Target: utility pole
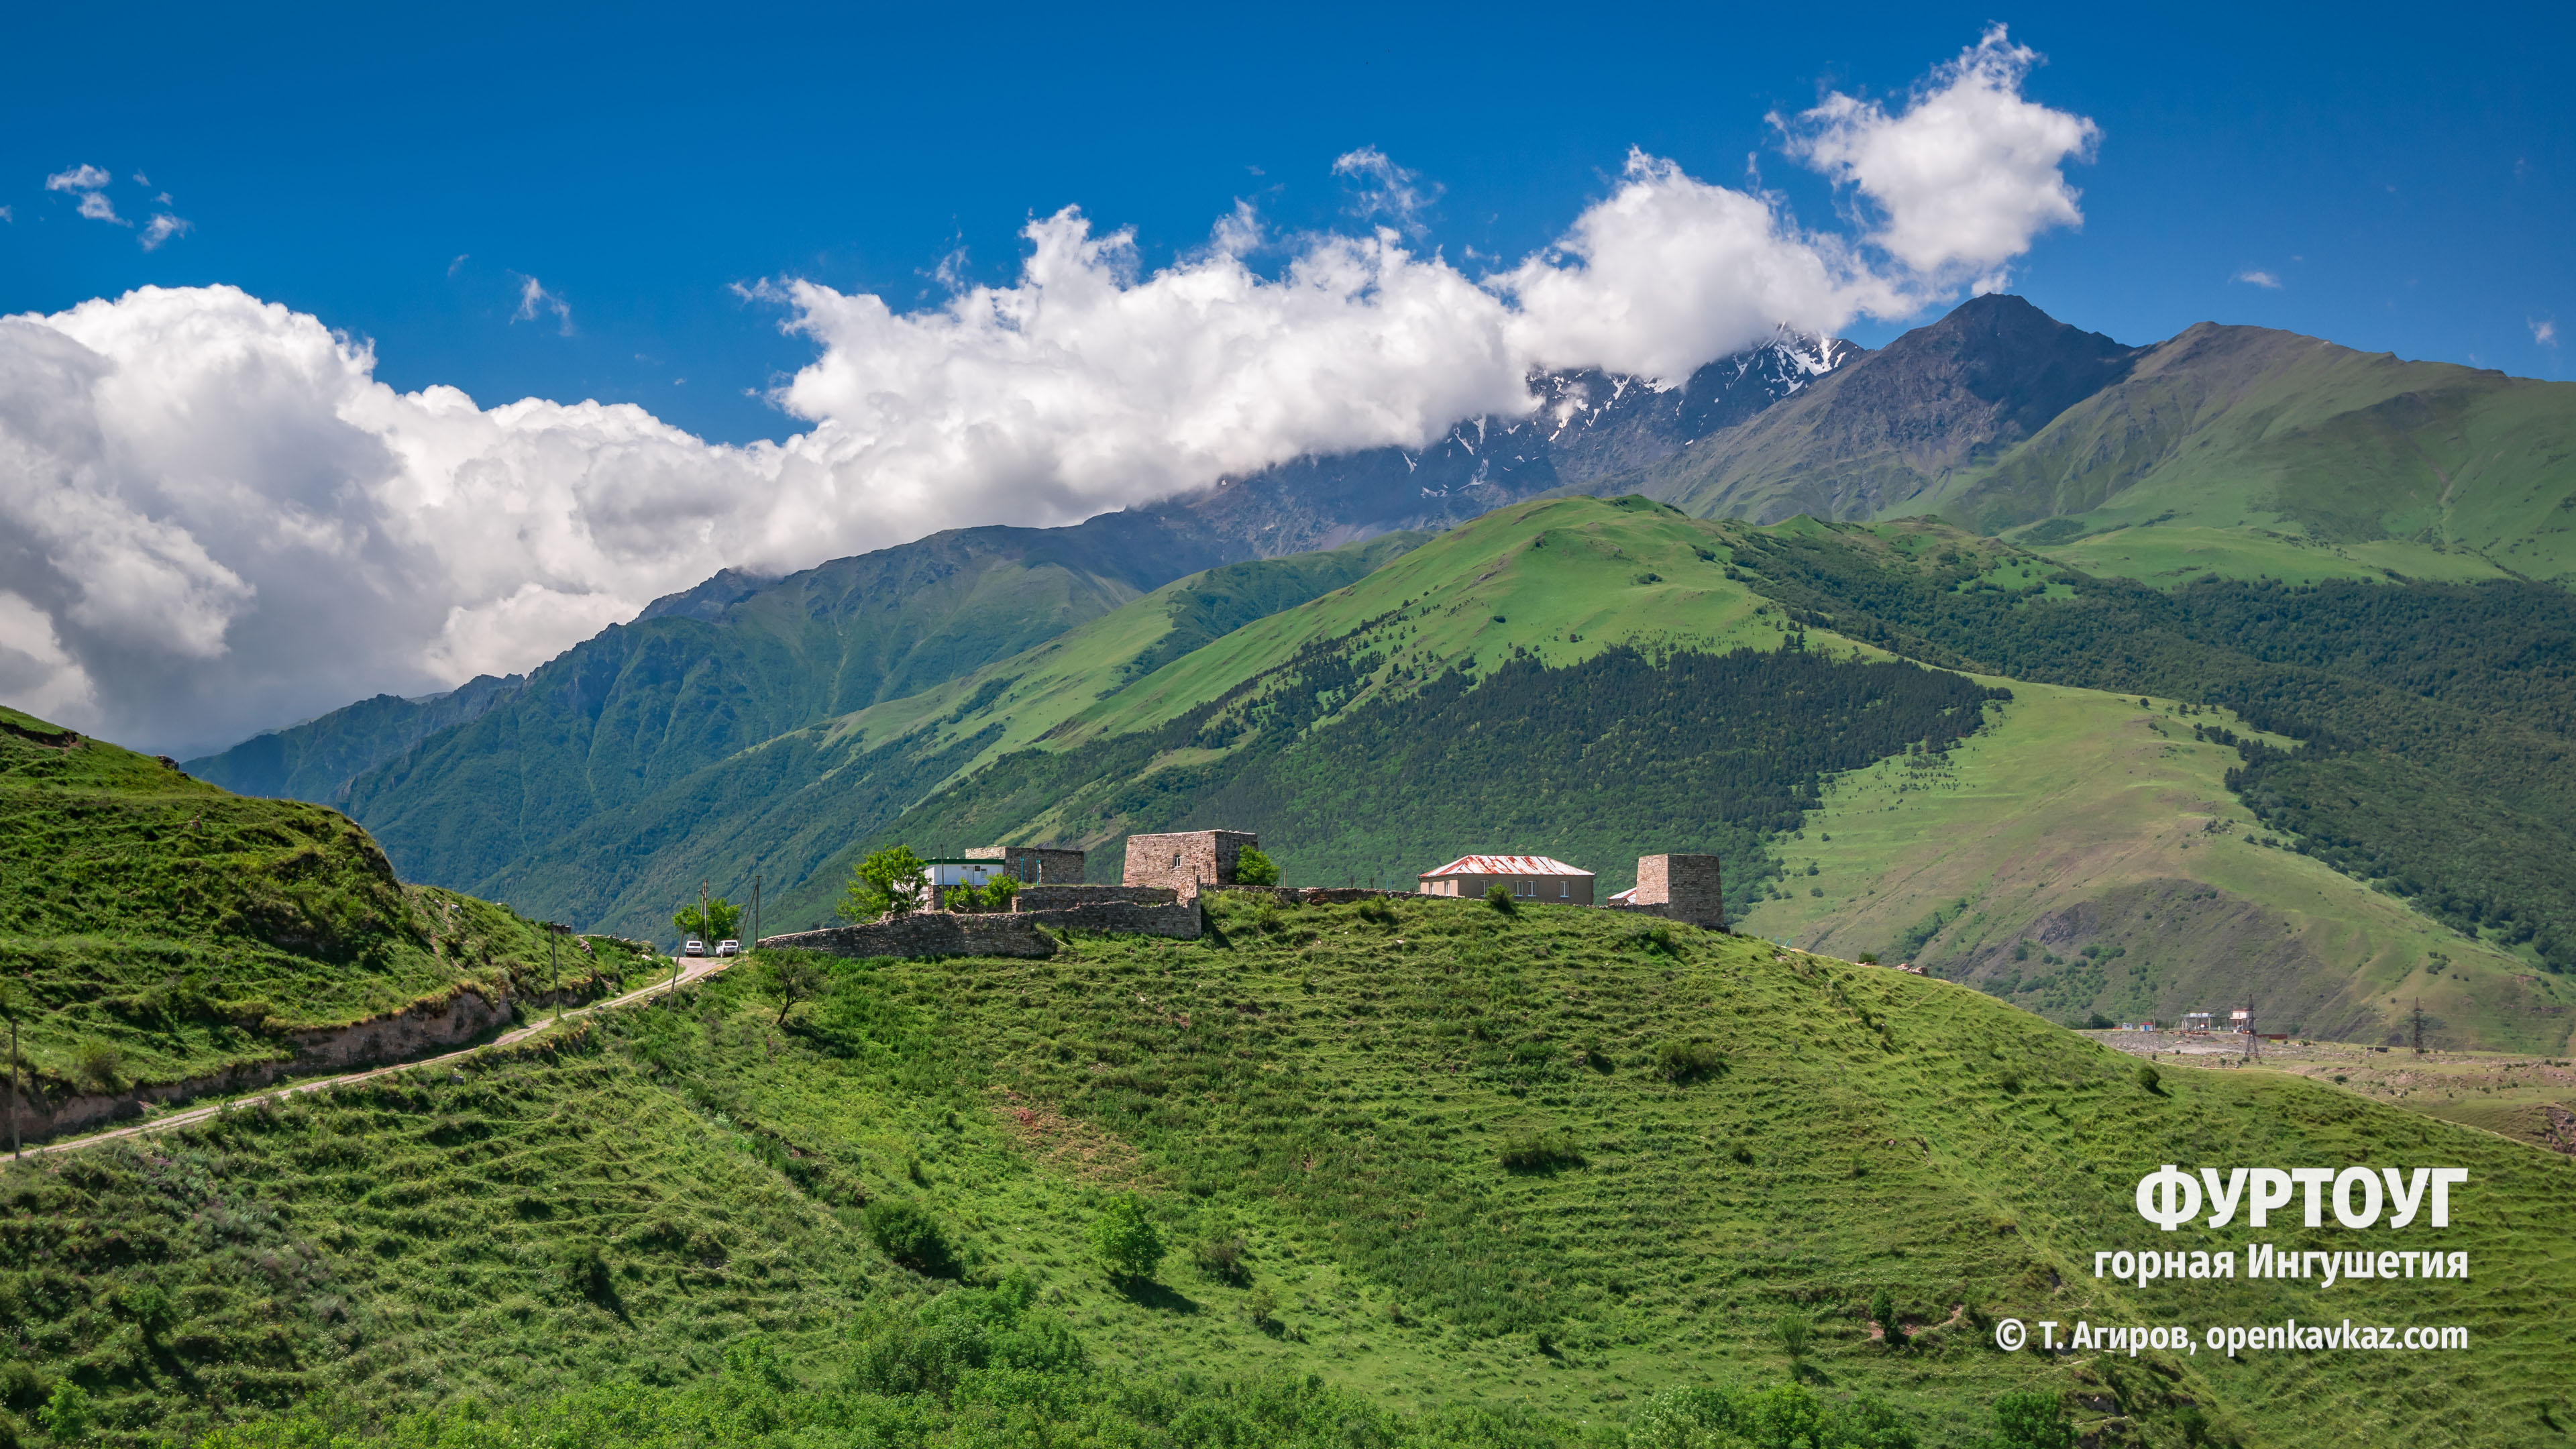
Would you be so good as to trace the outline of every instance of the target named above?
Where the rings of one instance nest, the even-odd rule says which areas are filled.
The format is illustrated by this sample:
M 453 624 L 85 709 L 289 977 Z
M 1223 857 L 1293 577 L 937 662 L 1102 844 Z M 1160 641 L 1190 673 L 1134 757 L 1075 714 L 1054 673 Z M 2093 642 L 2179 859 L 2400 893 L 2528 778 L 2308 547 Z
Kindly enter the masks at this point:
M 546 926 L 549 942 L 549 992 L 557 996 L 556 1019 L 559 1023 L 562 1013 L 562 1005 L 559 988 L 559 966 L 557 950 L 558 930 L 554 923 L 549 922 Z
M 2250 1001 L 2246 1013 L 2246 1040 L 2244 1060 L 2250 1062 L 2259 1059 L 2259 1041 L 2258 1022 Z
M 13 1160 L 22 1159 L 23 1155 L 20 1140 L 19 1109 L 20 1095 L 19 1024 L 14 1013 L 10 1021 L 11 1033 L 11 1084 L 10 1125 Z
M 753 910 L 754 920 L 754 933 L 751 945 L 756 950 L 761 937 L 761 898 L 762 874 L 756 871 L 755 878 Z
M 2419 997 L 2414 999 L 2412 1012 L 2413 1038 L 2413 1052 L 2418 1056 L 2424 1055 L 2422 1016 Z

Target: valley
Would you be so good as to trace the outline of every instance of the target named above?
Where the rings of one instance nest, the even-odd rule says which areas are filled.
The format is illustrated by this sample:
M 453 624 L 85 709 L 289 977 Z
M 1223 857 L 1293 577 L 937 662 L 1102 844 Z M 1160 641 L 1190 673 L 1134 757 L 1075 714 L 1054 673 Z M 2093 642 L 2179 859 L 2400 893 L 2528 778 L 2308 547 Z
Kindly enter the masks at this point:
M 2570 386 L 2361 353 L 2281 332 L 2208 325 L 2137 347 L 1995 295 L 1871 350 L 1788 334 L 1662 387 L 1594 371 L 1534 376 L 1531 415 L 1465 419 L 1428 446 L 1314 456 L 1065 528 L 957 529 L 776 578 L 728 568 L 532 669 L 419 700 L 380 696 L 182 764 L 0 713 L 0 1006 L 21 1029 L 33 1157 L 0 1173 L 0 1449 L 893 1444 L 1548 1446 L 1645 1449 L 2561 1443 L 2576 1428 L 2564 1203 L 2576 1164 L 2576 774 Z M 767 936 L 830 924 L 870 853 L 1042 844 L 1086 850 L 1089 882 L 1116 883 L 1136 834 L 1250 831 L 1290 885 L 1391 889 L 1326 905 L 1211 888 L 1196 939 L 1061 929 L 1025 956 L 844 959 L 771 946 L 668 985 L 674 907 L 758 895 Z M 2350 1248 L 2335 1226 L 2155 1230 L 2136 1185 L 2163 1164 L 2457 1166 L 2456 1218 L 2401 1241 L 2467 1255 L 2465 1278 L 2112 1280 L 2096 1254 Z M 1718 856 L 1730 931 L 1605 910 L 1405 895 L 1420 870 L 1472 852 L 1555 855 L 1618 892 L 1647 853 Z M 2461 1328 L 2473 1352 L 2008 1351 L 1999 1325 L 2332 1323 Z M 2101 1023 L 2239 1006 L 2292 1037 L 2259 1066 Z

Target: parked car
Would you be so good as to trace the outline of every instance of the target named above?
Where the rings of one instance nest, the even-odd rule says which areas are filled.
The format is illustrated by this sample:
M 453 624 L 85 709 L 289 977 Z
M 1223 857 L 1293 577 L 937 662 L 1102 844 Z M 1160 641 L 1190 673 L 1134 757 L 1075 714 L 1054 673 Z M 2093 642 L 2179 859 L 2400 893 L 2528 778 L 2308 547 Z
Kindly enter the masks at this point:
M 739 955 L 741 951 L 741 941 L 734 939 L 727 939 L 719 942 L 715 954 L 720 957 L 729 957 Z
M 702 957 L 706 955 L 706 947 L 702 941 L 693 938 L 686 941 L 680 954 L 689 957 Z

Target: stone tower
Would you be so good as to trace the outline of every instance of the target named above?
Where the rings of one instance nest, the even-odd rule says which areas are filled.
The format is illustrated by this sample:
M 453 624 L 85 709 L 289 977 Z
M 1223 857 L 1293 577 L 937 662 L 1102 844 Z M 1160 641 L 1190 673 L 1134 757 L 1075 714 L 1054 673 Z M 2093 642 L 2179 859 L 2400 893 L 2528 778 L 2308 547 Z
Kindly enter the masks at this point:
M 1726 930 L 1719 856 L 1712 854 L 1665 854 L 1639 857 L 1633 903 L 1637 907 L 1659 907 L 1666 918 L 1713 930 Z

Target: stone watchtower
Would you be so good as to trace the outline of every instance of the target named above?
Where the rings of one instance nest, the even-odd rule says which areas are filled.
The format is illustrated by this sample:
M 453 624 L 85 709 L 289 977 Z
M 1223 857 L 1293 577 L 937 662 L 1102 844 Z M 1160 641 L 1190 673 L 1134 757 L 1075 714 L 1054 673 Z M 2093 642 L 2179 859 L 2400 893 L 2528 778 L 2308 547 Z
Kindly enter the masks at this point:
M 1234 884 L 1238 858 L 1244 849 L 1257 847 L 1257 835 L 1247 832 L 1214 830 L 1179 833 L 1130 835 L 1126 845 L 1123 885 L 1174 889 L 1180 901 L 1193 901 L 1203 886 Z
M 1712 930 L 1726 930 L 1719 856 L 1712 854 L 1664 854 L 1639 857 L 1637 867 L 1637 883 L 1631 900 L 1636 907 L 1660 907 L 1665 918 Z

